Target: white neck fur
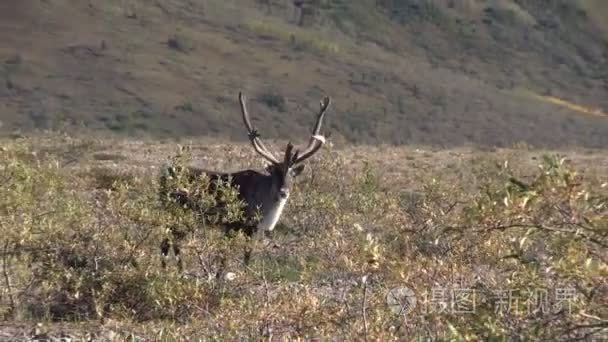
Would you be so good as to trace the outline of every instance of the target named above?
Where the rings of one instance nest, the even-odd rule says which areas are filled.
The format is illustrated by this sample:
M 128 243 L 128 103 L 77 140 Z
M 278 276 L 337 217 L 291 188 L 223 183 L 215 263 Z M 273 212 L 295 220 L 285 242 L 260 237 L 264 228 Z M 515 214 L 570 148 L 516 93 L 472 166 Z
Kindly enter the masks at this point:
M 272 231 L 278 222 L 287 201 L 288 197 L 284 197 L 286 198 L 282 198 L 277 202 L 272 203 L 268 208 L 263 208 L 263 216 L 262 220 L 258 223 L 257 228 L 260 230 L 268 231 Z

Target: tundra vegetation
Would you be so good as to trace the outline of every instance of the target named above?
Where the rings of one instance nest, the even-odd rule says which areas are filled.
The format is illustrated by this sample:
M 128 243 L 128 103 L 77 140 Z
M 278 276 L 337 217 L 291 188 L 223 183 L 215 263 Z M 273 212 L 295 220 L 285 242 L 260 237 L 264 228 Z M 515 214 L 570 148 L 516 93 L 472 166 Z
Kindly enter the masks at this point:
M 84 138 L 52 133 L 0 140 L 0 310 L 2 339 L 25 326 L 39 334 L 66 333 L 83 337 L 88 334 L 104 339 L 180 340 L 189 337 L 235 340 L 301 338 L 326 338 L 380 340 L 562 340 L 605 338 L 608 327 L 608 183 L 605 151 L 543 151 L 520 147 L 488 151 L 472 148 L 435 151 L 401 147 L 328 147 L 309 160 L 309 168 L 297 179 L 285 214 L 273 233 L 252 242 L 240 233 L 228 238 L 210 222 L 203 226 L 192 211 L 161 207 L 158 196 L 158 173 L 162 160 L 177 166 L 205 163 L 222 168 L 261 164 L 248 145 L 197 141 L 182 144 L 108 139 Z M 157 245 L 175 224 L 189 228 L 183 247 L 184 269 L 162 268 Z M 215 277 L 222 256 L 230 260 L 223 287 Z M 244 244 L 253 244 L 256 256 L 248 266 L 241 262 Z M 411 290 L 417 302 L 405 298 L 406 288 Z M 227 208 L 238 216 L 239 204 Z M 196 187 L 200 179 L 183 186 Z M 200 196 L 202 202 L 213 198 Z
M 99 131 L 138 137 L 208 137 L 242 139 L 242 123 L 233 116 L 239 109 L 232 96 L 237 88 L 251 96 L 251 108 L 261 122 L 277 122 L 264 126 L 264 137 L 280 139 L 309 132 L 309 121 L 292 114 L 316 111 L 316 102 L 326 93 L 336 100 L 325 133 L 332 132 L 332 140 L 360 144 L 418 144 L 448 146 L 471 145 L 508 147 L 523 140 L 530 145 L 559 149 L 574 146 L 594 148 L 608 147 L 608 3 L 604 0 L 233 0 L 88 0 L 0 2 L 0 132 L 43 130 Z

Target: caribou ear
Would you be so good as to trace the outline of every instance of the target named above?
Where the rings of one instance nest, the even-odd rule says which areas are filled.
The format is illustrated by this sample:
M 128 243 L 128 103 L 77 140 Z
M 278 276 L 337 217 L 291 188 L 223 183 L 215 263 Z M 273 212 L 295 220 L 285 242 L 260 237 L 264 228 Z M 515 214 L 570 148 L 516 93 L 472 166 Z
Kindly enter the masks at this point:
M 304 170 L 305 166 L 304 164 L 300 165 L 299 165 L 290 169 L 290 174 L 292 177 L 296 177 L 297 176 Z

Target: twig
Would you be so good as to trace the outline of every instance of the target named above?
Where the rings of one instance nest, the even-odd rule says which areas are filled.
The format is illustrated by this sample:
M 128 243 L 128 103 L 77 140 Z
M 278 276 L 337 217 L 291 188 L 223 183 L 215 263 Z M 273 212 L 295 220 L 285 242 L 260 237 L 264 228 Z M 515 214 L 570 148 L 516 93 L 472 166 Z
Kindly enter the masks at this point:
M 136 252 L 150 236 L 154 228 L 151 224 L 149 228 L 146 232 L 142 238 L 132 247 L 128 257 L 126 258 L 125 262 L 131 263 L 135 262 L 135 254 Z
M 457 200 L 458 201 L 456 201 L 448 206 L 448 209 L 443 212 L 442 211 L 442 215 L 446 216 L 459 204 L 461 204 L 461 202 Z
M 478 232 L 482 233 L 494 230 L 504 231 L 508 229 L 515 228 L 530 228 L 557 233 L 571 234 L 574 235 L 579 236 L 604 248 L 608 248 L 608 244 L 594 237 L 580 231 L 554 227 L 551 227 L 540 224 L 524 224 L 526 223 L 519 224 L 515 224 L 503 225 L 499 225 L 475 229 L 471 230 L 474 232 Z M 461 229 L 467 227 L 451 227 L 447 226 L 449 227 L 444 227 L 442 233 L 452 230 L 456 230 Z
M 364 322 L 364 340 L 367 341 L 368 339 L 368 329 L 367 312 L 366 314 L 367 308 L 367 295 L 368 291 L 367 282 L 367 276 L 366 274 L 363 278 L 363 282 L 364 286 L 363 293 L 362 314 Z
M 241 265 L 249 272 L 258 278 L 262 280 L 264 288 L 265 294 L 264 307 L 267 308 L 270 304 L 270 292 L 266 276 L 265 261 L 262 257 L 262 269 L 260 273 L 257 272 L 248 265 L 243 261 L 241 261 Z M 272 340 L 273 333 L 271 324 L 269 320 L 266 320 L 265 325 L 266 331 L 262 331 L 262 333 L 268 333 L 268 341 Z
M 8 294 L 8 296 L 10 304 L 10 308 L 9 313 L 13 312 L 15 308 L 15 304 L 12 292 L 12 287 L 10 282 L 10 278 L 8 272 L 8 252 L 9 241 L 7 240 L 5 241 L 4 250 L 4 254 L 2 259 L 3 267 L 2 265 L 3 271 L 3 276 L 4 276 Z
M 265 260 L 262 260 L 262 278 L 264 286 L 265 292 L 265 298 L 264 307 L 268 307 L 270 302 L 270 296 L 269 292 L 268 283 L 265 274 L 266 273 L 265 266 Z
M 210 266 L 209 268 L 208 265 L 205 261 L 202 254 L 203 252 L 203 250 L 201 249 L 197 249 L 196 252 L 199 264 L 202 269 L 203 269 L 204 273 L 208 275 L 211 274 Z
M 585 329 L 590 329 L 599 328 L 598 331 L 605 330 L 608 326 L 608 322 L 599 322 L 601 323 L 587 324 L 583 324 L 577 325 L 565 331 L 566 334 L 574 332 L 578 330 Z
M 584 312 L 580 312 L 579 314 L 584 317 L 595 320 L 596 321 L 602 322 L 604 323 L 608 323 L 608 319 L 603 319 L 597 316 L 591 315 Z
M 0 182 L 0 188 L 4 186 L 10 182 L 13 177 L 13 173 L 10 173 L 10 174 L 3 178 Z
M 265 298 L 264 307 L 267 308 L 270 304 L 270 295 L 269 291 L 268 284 L 265 274 L 266 273 L 265 266 L 265 260 L 262 260 L 262 278 L 264 286 L 265 294 Z M 268 339 L 268 341 L 271 341 L 273 336 L 271 322 L 268 318 L 265 323 L 266 327 L 265 326 Z

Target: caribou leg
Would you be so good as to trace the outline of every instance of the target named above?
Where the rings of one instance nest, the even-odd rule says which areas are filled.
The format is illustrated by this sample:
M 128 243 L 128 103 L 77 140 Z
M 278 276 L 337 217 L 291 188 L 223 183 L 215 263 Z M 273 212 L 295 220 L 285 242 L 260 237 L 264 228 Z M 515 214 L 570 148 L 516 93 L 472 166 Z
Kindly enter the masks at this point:
M 168 257 L 169 252 L 170 248 L 170 243 L 169 238 L 164 238 L 166 239 L 163 239 L 160 245 L 161 253 L 161 265 L 164 270 L 166 267 L 166 260 Z

